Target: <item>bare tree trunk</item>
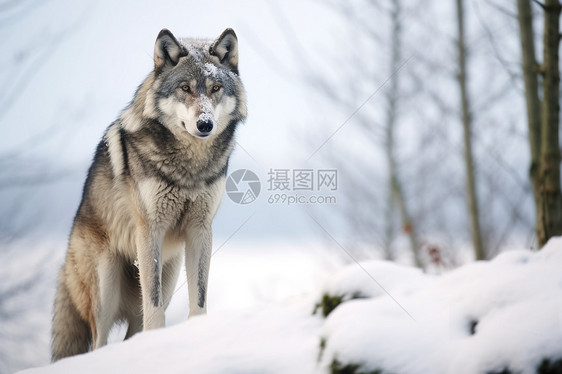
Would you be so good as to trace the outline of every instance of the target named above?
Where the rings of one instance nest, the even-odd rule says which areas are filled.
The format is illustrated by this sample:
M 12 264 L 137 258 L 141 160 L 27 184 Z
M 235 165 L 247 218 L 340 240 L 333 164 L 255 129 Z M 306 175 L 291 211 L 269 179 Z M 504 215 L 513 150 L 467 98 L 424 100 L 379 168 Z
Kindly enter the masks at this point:
M 384 229 L 382 241 L 383 245 L 383 251 L 384 259 L 390 261 L 394 261 L 395 257 L 392 246 L 393 240 L 395 236 L 394 231 L 394 200 L 392 188 L 392 183 L 389 183 L 388 188 L 388 194 L 386 198 L 386 209 L 385 214 L 386 218 L 384 224 Z
M 468 204 L 468 208 L 471 224 L 472 241 L 474 246 L 476 260 L 480 260 L 485 258 L 485 253 L 480 228 L 478 202 L 476 189 L 475 172 L 473 157 L 472 146 L 471 120 L 467 87 L 466 56 L 464 30 L 464 21 L 463 0 L 456 0 L 457 10 L 458 38 L 457 42 L 459 63 L 458 81 L 460 90 L 462 118 L 464 141 L 466 176 Z
M 517 0 L 518 12 L 518 18 L 520 30 L 520 36 L 522 52 L 522 61 L 528 124 L 528 136 L 530 145 L 531 163 L 529 173 L 532 186 L 535 205 L 535 219 L 537 231 L 539 227 L 539 219 L 542 215 L 541 211 L 539 175 L 540 163 L 541 135 L 541 105 L 538 93 L 538 78 L 537 76 L 538 66 L 536 61 L 535 52 L 533 26 L 533 15 L 530 0 Z
M 547 242 L 550 237 L 562 234 L 562 196 L 560 186 L 560 164 L 559 133 L 559 112 L 560 108 L 559 97 L 560 82 L 558 49 L 560 37 L 559 30 L 559 21 L 561 6 L 558 0 L 546 0 L 544 5 L 545 17 L 544 37 L 543 84 L 543 97 L 542 108 L 540 170 L 539 172 L 541 205 L 542 213 L 539 218 L 537 230 L 538 242 L 541 247 Z
M 535 203 L 537 242 L 540 248 L 545 245 L 549 238 L 562 234 L 562 196 L 560 184 L 559 114 L 560 109 L 559 98 L 560 83 L 558 50 L 560 37 L 559 30 L 559 21 L 561 6 L 558 0 L 546 0 L 543 7 L 545 14 L 545 21 L 543 45 L 543 65 L 539 67 L 536 61 L 535 55 L 531 0 L 518 0 L 518 15 L 522 52 L 522 59 L 525 87 L 531 156 L 531 163 L 530 176 L 532 184 Z M 543 77 L 542 87 L 543 91 L 542 104 L 538 94 L 538 73 L 542 73 Z
M 394 140 L 396 124 L 398 99 L 399 93 L 399 74 L 393 74 L 390 80 L 390 87 L 387 95 L 388 107 L 386 121 L 386 148 L 389 166 L 389 176 L 391 197 L 398 205 L 400 212 L 402 229 L 408 236 L 415 263 L 417 267 L 422 267 L 422 263 L 419 254 L 419 246 L 414 225 L 409 213 L 408 207 L 399 178 L 395 151 Z M 401 6 L 399 0 L 394 0 L 391 15 L 392 23 L 391 46 L 392 46 L 390 66 L 390 71 L 395 71 L 401 62 Z

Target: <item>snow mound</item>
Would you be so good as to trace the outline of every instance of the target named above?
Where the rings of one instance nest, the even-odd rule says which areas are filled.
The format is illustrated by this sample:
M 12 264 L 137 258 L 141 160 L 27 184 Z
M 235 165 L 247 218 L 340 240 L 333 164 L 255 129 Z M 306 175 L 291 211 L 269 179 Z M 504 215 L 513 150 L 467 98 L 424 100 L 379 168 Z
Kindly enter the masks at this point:
M 536 373 L 543 360 L 554 362 L 562 357 L 562 244 L 562 239 L 558 238 L 550 241 L 542 251 L 536 254 L 526 251 L 511 251 L 502 254 L 492 261 L 469 264 L 436 279 L 417 292 L 394 299 L 390 297 L 348 301 L 337 308 L 329 316 L 322 330 L 323 348 L 321 366 L 325 368 L 361 368 L 361 372 L 378 370 L 382 373 L 432 373 L 437 374 L 444 373 Z
M 216 373 L 284 373 L 313 372 L 316 360 L 310 358 L 317 356 L 317 334 L 321 325 L 321 320 L 309 317 L 309 302 L 296 301 L 277 307 L 262 308 L 230 314 L 226 313 L 195 317 L 179 325 L 141 333 L 126 341 L 109 345 L 90 353 L 65 359 L 46 367 L 25 371 L 21 373 L 146 373 Z
M 123 343 L 113 344 L 91 353 L 63 360 L 50 366 L 24 371 L 29 374 L 70 372 L 91 373 L 105 372 L 112 373 L 132 372 L 139 373 L 358 373 L 440 374 L 561 373 L 562 364 L 562 239 L 553 239 L 541 252 L 515 251 L 505 252 L 492 261 L 473 263 L 441 276 L 426 275 L 418 270 L 386 262 L 369 262 L 349 265 L 330 278 L 320 290 L 312 296 L 243 311 L 227 312 L 194 318 L 176 326 L 140 334 Z M 342 296 L 340 302 L 326 318 L 312 312 L 319 295 Z

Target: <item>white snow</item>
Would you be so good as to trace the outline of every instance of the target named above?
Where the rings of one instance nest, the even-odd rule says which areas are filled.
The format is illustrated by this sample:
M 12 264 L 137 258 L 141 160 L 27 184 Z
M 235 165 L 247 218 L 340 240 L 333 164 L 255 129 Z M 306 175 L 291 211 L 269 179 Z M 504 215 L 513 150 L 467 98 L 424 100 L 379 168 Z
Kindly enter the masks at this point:
M 208 42 L 200 40 L 195 40 L 187 38 L 180 38 L 180 42 L 186 47 L 190 56 L 194 58 L 197 63 L 201 63 L 202 57 L 203 59 L 203 54 L 201 48 L 208 48 Z
M 206 121 L 212 121 L 213 119 L 213 106 L 211 100 L 205 95 L 200 95 L 199 99 L 202 112 L 199 116 L 197 120 Z
M 321 320 L 301 317 L 308 311 L 297 304 L 285 307 L 259 309 L 232 314 L 226 313 L 194 318 L 177 326 L 141 334 L 124 343 L 110 345 L 93 353 L 61 361 L 52 366 L 28 372 L 61 373 L 229 373 L 235 372 L 248 373 L 264 373 L 268 372 L 285 373 L 294 372 L 295 367 L 308 373 L 313 369 L 314 361 L 307 358 L 316 354 L 316 342 L 315 335 Z M 302 363 L 309 367 L 301 367 Z
M 218 69 L 217 69 L 216 65 L 210 63 L 206 63 L 203 65 L 204 69 L 205 70 L 203 70 L 206 76 L 210 76 L 215 77 L 217 76 Z
M 536 253 L 520 250 L 506 252 L 491 261 L 469 264 L 441 276 L 424 275 L 419 270 L 386 262 L 374 261 L 349 265 L 327 279 L 325 283 L 307 296 L 295 296 L 285 301 L 237 310 L 225 310 L 205 316 L 201 316 L 164 329 L 139 334 L 129 341 L 113 344 L 92 353 L 63 360 L 53 365 L 24 371 L 29 374 L 70 372 L 91 373 L 155 373 L 325 373 L 335 358 L 343 365 L 356 364 L 365 370 L 381 369 L 385 373 L 479 373 L 498 372 L 506 368 L 515 373 L 534 373 L 542 360 L 548 357 L 553 361 L 562 357 L 562 238 L 555 238 L 541 251 Z M 345 301 L 326 318 L 311 313 L 320 294 L 347 295 L 358 293 L 367 298 Z M 320 350 L 320 339 L 325 339 L 325 350 Z M 289 263 L 280 263 L 279 270 Z
M 410 373 L 484 373 L 498 371 L 507 368 L 516 373 L 534 373 L 543 358 L 562 358 L 562 273 L 562 239 L 558 238 L 550 241 L 542 251 L 535 254 L 525 251 L 505 252 L 492 261 L 472 263 L 435 279 L 417 292 L 408 295 L 398 288 L 388 290 L 414 319 L 404 312 L 388 297 L 378 297 L 367 300 L 352 300 L 337 308 L 328 318 L 322 332 L 327 341 L 323 359 L 324 367 L 336 357 L 340 362 L 362 364 L 372 369 L 379 368 L 389 372 Z M 476 322 L 474 335 L 469 331 L 472 322 Z
M 397 292 L 408 294 L 417 290 L 427 285 L 434 277 L 422 273 L 421 269 L 400 265 L 392 262 L 384 261 L 370 261 L 354 266 L 350 266 L 344 269 L 331 278 L 326 284 L 323 290 L 324 293 L 328 292 L 331 295 L 343 296 L 344 299 L 349 298 L 355 294 L 360 297 L 377 297 L 385 294 L 385 289 L 390 288 Z

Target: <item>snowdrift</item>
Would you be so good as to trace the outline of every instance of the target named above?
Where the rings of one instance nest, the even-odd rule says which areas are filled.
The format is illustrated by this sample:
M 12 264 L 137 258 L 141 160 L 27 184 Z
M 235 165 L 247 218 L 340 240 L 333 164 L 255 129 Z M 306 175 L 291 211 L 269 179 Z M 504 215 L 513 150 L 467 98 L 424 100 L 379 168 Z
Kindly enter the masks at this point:
M 51 373 L 245 373 L 363 373 L 432 374 L 449 373 L 485 374 L 492 373 L 562 373 L 562 239 L 557 238 L 550 241 L 544 249 L 537 253 L 521 250 L 505 252 L 491 261 L 471 263 L 441 276 L 423 274 L 420 270 L 382 261 L 373 261 L 350 265 L 333 276 L 317 294 L 288 300 L 284 303 L 250 310 L 196 317 L 176 326 L 140 334 L 125 342 L 113 344 L 91 353 L 63 360 L 52 365 L 21 372 L 28 374 Z

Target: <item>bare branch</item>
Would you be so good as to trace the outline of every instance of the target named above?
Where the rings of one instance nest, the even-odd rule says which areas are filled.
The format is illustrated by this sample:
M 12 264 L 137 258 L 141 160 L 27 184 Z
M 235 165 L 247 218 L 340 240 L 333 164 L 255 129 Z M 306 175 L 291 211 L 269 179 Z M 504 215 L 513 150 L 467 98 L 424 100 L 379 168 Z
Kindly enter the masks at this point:
M 494 55 L 500 64 L 509 76 L 513 85 L 519 88 L 520 77 L 513 70 L 509 68 L 507 62 L 501 55 L 499 51 L 499 46 L 494 35 L 488 26 L 484 21 L 484 19 L 480 11 L 479 4 L 476 2 L 472 2 L 478 19 L 488 38 L 493 49 Z
M 486 1 L 489 5 L 497 10 L 510 18 L 516 19 L 517 17 L 517 13 L 500 5 L 499 5 L 494 2 L 487 0 L 489 1 Z
M 543 10 L 547 10 L 546 9 L 545 5 L 537 0 L 533 0 L 533 2 L 540 6 Z

